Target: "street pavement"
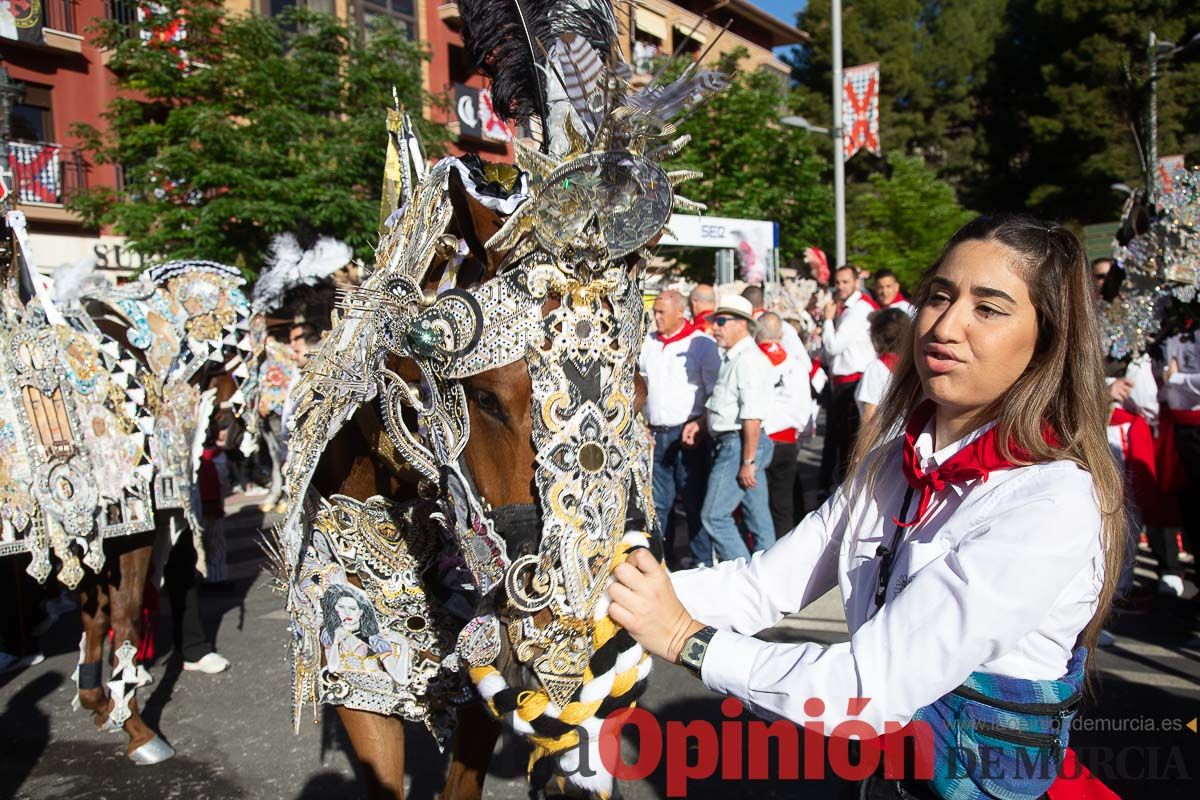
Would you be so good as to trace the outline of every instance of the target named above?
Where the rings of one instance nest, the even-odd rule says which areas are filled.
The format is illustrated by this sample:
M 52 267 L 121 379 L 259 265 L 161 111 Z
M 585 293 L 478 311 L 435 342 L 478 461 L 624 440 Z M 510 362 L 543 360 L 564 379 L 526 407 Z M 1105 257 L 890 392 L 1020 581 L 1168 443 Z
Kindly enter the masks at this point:
M 178 751 L 176 758 L 155 767 L 135 767 L 123 758 L 125 736 L 95 732 L 85 714 L 70 709 L 80 628 L 76 615 L 61 619 L 42 640 L 46 661 L 0 681 L 0 797 L 142 800 L 232 798 L 263 800 L 353 799 L 363 797 L 348 746 L 334 713 L 305 711 L 294 735 L 290 715 L 286 617 L 282 596 L 270 587 L 258 538 L 265 519 L 249 498 L 230 498 L 229 552 L 231 583 L 205 596 L 205 618 L 216 632 L 217 648 L 233 662 L 232 670 L 216 676 L 185 672 L 168 652 L 151 667 L 155 682 L 141 691 L 144 716 Z M 1200 766 L 1200 735 L 1185 726 L 1200 713 L 1200 648 L 1185 646 L 1193 635 L 1190 602 L 1154 599 L 1147 614 L 1120 614 L 1112 625 L 1118 644 L 1101 652 L 1095 691 L 1072 737 L 1073 748 L 1124 798 L 1194 798 Z M 723 721 L 719 698 L 679 667 L 658 662 L 642 704 L 662 722 Z M 719 799 L 799 797 L 833 800 L 839 791 L 838 780 L 780 780 L 777 759 L 771 759 L 770 779 L 734 781 L 713 777 L 688 783 L 686 797 Z M 763 638 L 831 644 L 848 639 L 836 590 L 770 631 Z M 432 798 L 440 789 L 447 762 L 421 727 L 410 726 L 407 737 L 410 798 Z M 484 796 L 508 800 L 528 797 L 523 773 L 528 750 L 508 735 L 498 744 Z M 665 770 L 661 766 L 645 780 L 621 784 L 622 796 L 631 800 L 668 798 Z M 803 474 L 811 490 L 817 451 L 802 452 Z M 1152 576 L 1144 553 L 1138 578 L 1149 586 Z M 169 643 L 169 614 L 160 621 L 159 642 Z M 626 751 L 632 761 L 636 748 L 627 732 Z M 695 742 L 685 750 L 690 763 L 696 763 Z

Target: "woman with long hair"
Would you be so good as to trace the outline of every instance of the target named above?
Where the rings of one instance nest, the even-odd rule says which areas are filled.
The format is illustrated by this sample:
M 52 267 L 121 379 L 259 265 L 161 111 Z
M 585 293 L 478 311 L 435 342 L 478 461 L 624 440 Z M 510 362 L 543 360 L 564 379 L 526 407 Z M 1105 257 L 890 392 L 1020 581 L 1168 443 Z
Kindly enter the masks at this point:
M 931 773 L 868 777 L 859 796 L 877 798 L 1040 797 L 1060 770 L 1070 721 L 1076 711 L 1088 651 L 1109 608 L 1122 553 L 1124 488 L 1106 441 L 1107 402 L 1088 262 L 1079 241 L 1068 229 L 1022 216 L 979 217 L 958 231 L 920 282 L 915 323 L 901 345 L 893 382 L 859 440 L 848 479 L 828 501 L 769 551 L 711 568 L 666 575 L 649 553 L 638 553 L 616 569 L 610 615 L 651 652 L 689 667 L 712 689 L 738 698 L 763 716 L 823 724 L 826 732 L 857 719 L 879 732 L 917 720 L 937 767 Z M 840 587 L 851 640 L 830 646 L 762 641 L 751 637 L 836 587 Z

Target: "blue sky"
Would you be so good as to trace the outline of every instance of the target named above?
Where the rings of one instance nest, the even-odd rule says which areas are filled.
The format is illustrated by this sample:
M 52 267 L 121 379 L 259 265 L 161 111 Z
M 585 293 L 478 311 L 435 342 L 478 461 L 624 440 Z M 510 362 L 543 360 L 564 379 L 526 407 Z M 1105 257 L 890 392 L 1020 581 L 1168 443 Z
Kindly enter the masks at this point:
M 795 24 L 795 15 L 807 5 L 807 0 L 752 0 L 756 5 L 788 23 Z

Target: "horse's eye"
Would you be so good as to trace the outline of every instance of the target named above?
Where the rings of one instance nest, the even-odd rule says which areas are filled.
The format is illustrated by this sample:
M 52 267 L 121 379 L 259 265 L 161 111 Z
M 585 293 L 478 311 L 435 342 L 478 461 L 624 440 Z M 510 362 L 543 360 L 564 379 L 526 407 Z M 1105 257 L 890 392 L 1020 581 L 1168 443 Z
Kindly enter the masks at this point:
M 474 405 L 482 412 L 492 417 L 501 422 L 507 422 L 507 417 L 499 399 L 495 394 L 489 391 L 481 389 L 474 389 L 469 393 L 469 398 Z

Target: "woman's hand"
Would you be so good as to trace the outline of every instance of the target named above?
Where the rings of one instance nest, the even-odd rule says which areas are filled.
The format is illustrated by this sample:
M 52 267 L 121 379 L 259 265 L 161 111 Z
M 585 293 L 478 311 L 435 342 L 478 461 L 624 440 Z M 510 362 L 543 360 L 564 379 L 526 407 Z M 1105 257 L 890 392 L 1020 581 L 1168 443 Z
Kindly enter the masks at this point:
M 608 591 L 612 600 L 609 613 L 613 620 L 627 630 L 644 649 L 673 663 L 677 662 L 684 643 L 691 634 L 701 629 L 703 625 L 693 620 L 677 597 L 666 571 L 648 550 L 636 550 L 613 571 L 614 582 Z

